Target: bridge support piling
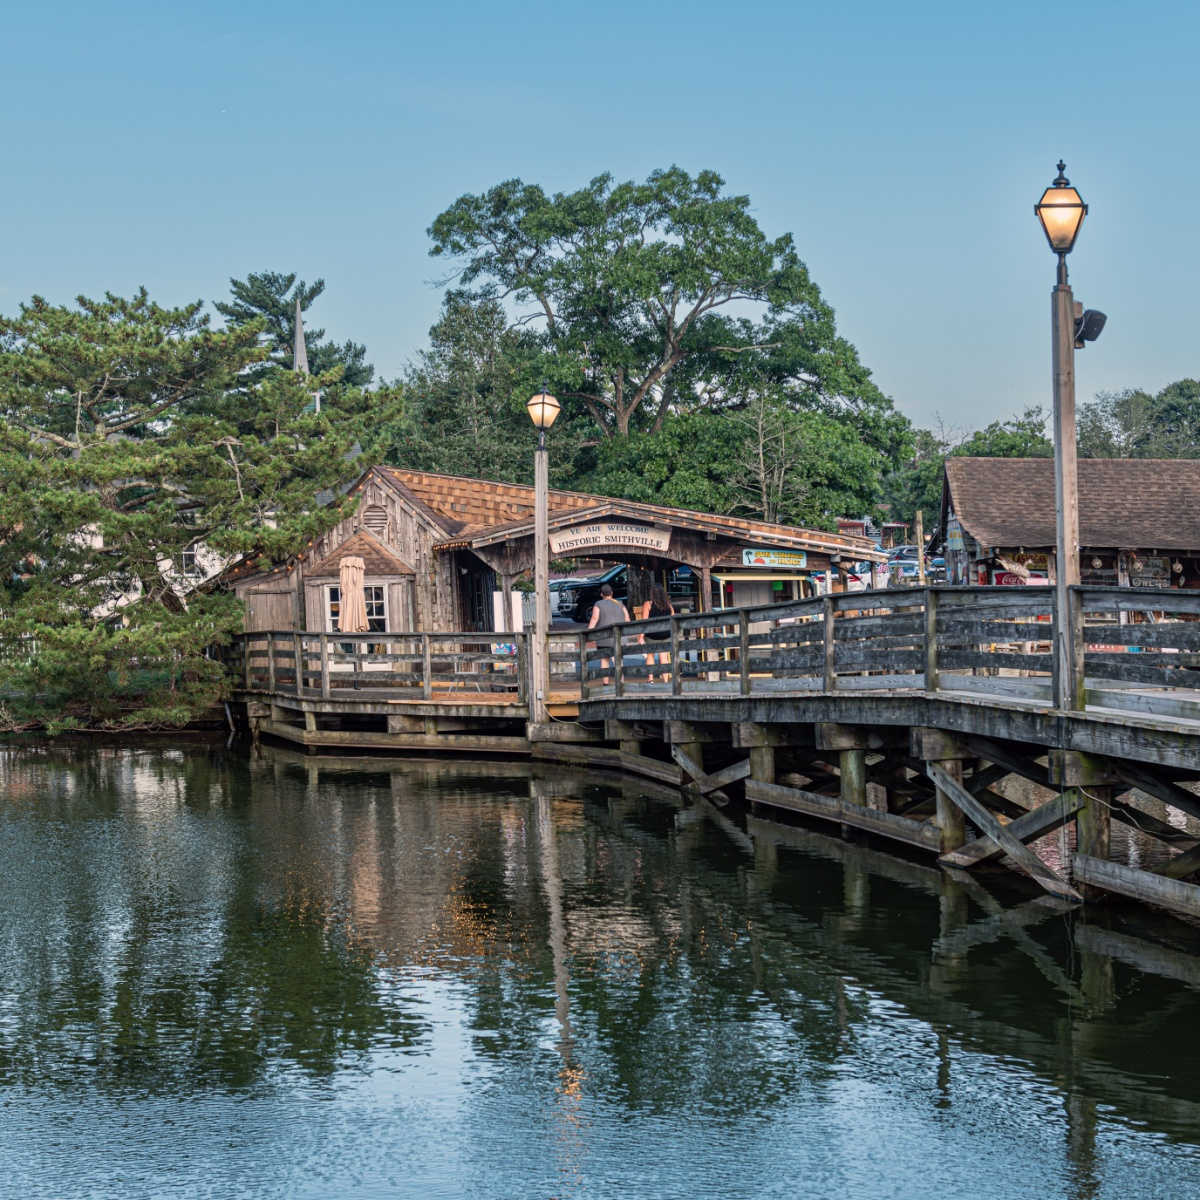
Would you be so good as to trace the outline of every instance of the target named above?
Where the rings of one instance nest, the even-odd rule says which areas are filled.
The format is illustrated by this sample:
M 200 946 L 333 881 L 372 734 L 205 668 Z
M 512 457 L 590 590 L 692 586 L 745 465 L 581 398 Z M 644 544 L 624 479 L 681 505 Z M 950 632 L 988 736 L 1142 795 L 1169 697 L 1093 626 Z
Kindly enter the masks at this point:
M 866 774 L 865 751 L 861 749 L 846 749 L 839 751 L 840 797 L 843 803 L 856 805 L 862 807 L 866 807 Z
M 750 780 L 773 785 L 777 782 L 777 747 L 788 747 L 794 738 L 788 728 L 747 722 L 733 723 L 731 731 L 733 748 L 747 750 L 750 767 Z
M 972 756 L 965 742 L 944 730 L 918 727 L 912 730 L 912 755 L 928 763 L 936 764 L 955 782 L 961 785 L 963 780 L 963 762 Z M 945 854 L 959 849 L 966 843 L 966 828 L 964 815 L 961 809 L 943 788 L 937 787 L 935 792 L 936 822 L 941 834 L 941 852 Z
M 1051 749 L 1048 755 L 1048 771 L 1051 784 L 1063 789 L 1064 801 L 1076 800 L 1079 806 L 1075 819 L 1077 853 L 1104 860 L 1109 859 L 1111 846 L 1111 819 L 1114 784 L 1120 783 L 1120 777 L 1107 761 L 1099 757 L 1074 751 Z M 1102 893 L 1082 883 L 1079 887 L 1085 898 L 1094 898 Z
M 624 753 L 638 755 L 642 754 L 642 741 L 639 736 L 639 727 L 637 723 L 623 720 L 610 719 L 605 721 L 605 735 L 607 740 L 618 742 L 619 750 Z
M 749 756 L 751 778 L 764 783 L 774 783 L 776 778 L 775 767 L 775 748 L 771 746 L 750 747 Z

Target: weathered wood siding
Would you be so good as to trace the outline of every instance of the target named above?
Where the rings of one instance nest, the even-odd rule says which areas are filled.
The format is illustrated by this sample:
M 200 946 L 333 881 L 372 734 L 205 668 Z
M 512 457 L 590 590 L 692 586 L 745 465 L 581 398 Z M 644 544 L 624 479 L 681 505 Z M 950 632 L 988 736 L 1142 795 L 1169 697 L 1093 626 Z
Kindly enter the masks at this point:
M 357 510 L 315 541 L 305 554 L 306 562 L 319 562 L 360 529 L 367 528 L 393 553 L 415 570 L 414 584 L 393 578 L 388 580 L 369 578 L 365 583 L 388 583 L 389 620 L 399 631 L 414 628 L 433 632 L 459 629 L 458 575 L 453 554 L 438 554 L 434 544 L 447 538 L 447 533 L 400 495 L 383 477 L 371 472 L 362 483 Z M 306 580 L 306 629 L 319 632 L 323 627 L 323 610 L 320 598 L 314 599 L 312 588 Z M 378 510 L 386 512 L 386 519 L 379 528 Z
M 245 632 L 255 632 L 269 630 L 287 630 L 293 628 L 294 602 L 294 590 L 290 575 L 279 575 L 257 583 L 249 582 L 243 586 L 235 587 L 235 591 L 245 606 L 243 626 Z

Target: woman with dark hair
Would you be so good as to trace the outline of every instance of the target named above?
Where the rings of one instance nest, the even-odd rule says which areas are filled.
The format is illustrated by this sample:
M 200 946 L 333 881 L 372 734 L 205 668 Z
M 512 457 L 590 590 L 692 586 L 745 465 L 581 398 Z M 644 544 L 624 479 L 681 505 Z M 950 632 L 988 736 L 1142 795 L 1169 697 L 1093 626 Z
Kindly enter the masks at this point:
M 651 586 L 650 599 L 638 606 L 637 617 L 642 620 L 673 616 L 674 610 L 664 589 L 659 583 Z M 665 668 L 670 662 L 669 651 L 664 648 L 661 652 L 650 651 L 646 654 L 645 663 L 652 668 L 657 660 Z M 669 630 L 664 629 L 646 633 L 643 641 L 658 642 L 667 642 L 670 637 Z M 669 675 L 665 671 L 661 674 L 663 683 L 669 680 Z M 652 671 L 648 678 L 648 682 L 655 682 Z

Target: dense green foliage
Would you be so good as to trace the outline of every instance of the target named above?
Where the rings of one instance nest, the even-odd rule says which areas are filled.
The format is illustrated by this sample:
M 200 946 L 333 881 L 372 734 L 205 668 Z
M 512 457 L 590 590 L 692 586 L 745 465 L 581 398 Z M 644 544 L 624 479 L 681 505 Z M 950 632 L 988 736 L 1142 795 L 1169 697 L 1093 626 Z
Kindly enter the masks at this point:
M 1200 380 L 1184 379 L 1168 385 L 1155 395 L 1132 389 L 1114 393 L 1103 393 L 1078 409 L 1078 452 L 1085 457 L 1200 458 Z
M 221 668 L 205 653 L 240 627 L 240 608 L 232 596 L 194 590 L 180 566 L 185 551 L 196 551 L 219 563 L 233 556 L 262 553 L 269 561 L 281 560 L 335 520 L 348 502 L 317 503 L 318 493 L 344 482 L 351 448 L 367 441 L 368 402 L 362 392 L 338 385 L 338 371 L 313 379 L 275 368 L 247 387 L 247 372 L 264 358 L 257 322 L 214 331 L 197 303 L 174 309 L 159 307 L 142 291 L 132 298 L 79 299 L 74 307 L 55 307 L 36 297 L 13 319 L 0 319 L 0 643 L 4 650 L 0 681 L 9 722 L 126 726 L 184 723 L 222 694 Z M 328 396 L 319 416 L 312 409 L 312 391 L 321 386 Z M 390 402 L 390 393 L 370 400 L 375 411 Z
M 599 447 L 596 465 L 581 481 L 590 492 L 713 512 L 739 514 L 772 521 L 819 527 L 828 526 L 832 515 L 869 510 L 876 502 L 879 480 L 879 458 L 847 425 L 822 413 L 796 411 L 769 397 L 759 397 L 741 410 L 721 412 L 699 409 L 673 417 L 661 430 L 610 441 Z
M 602 437 L 660 430 L 673 406 L 703 394 L 713 406 L 732 401 L 761 379 L 788 384 L 805 406 L 891 411 L 851 345 L 836 333 L 833 315 L 797 254 L 790 234 L 768 240 L 751 214 L 749 197 L 725 195 L 723 179 L 710 170 L 693 177 L 675 167 L 652 173 L 645 183 L 617 183 L 604 174 L 574 193 L 549 196 L 539 187 L 510 179 L 482 195 L 464 195 L 432 222 L 433 255 L 456 259 L 461 283 L 516 304 L 520 326 L 538 329 L 538 342 L 553 358 L 553 387 L 585 408 Z

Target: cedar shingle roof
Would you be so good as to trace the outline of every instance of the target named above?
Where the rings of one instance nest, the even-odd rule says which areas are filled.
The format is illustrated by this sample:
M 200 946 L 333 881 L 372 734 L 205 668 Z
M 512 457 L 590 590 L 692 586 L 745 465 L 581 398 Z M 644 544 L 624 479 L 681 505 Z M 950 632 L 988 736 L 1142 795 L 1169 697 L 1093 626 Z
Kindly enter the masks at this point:
M 440 523 L 451 534 L 466 535 L 494 526 L 534 518 L 534 489 L 526 485 L 510 484 L 383 466 L 381 472 L 401 485 L 437 517 Z M 550 515 L 593 506 L 599 498 L 579 493 L 552 490 L 547 494 Z
M 319 563 L 308 570 L 309 578 L 338 576 L 342 559 L 356 554 L 364 560 L 365 576 L 414 575 L 413 569 L 392 553 L 367 531 L 359 531 L 342 543 Z
M 1082 459 L 1078 460 L 1080 545 L 1093 548 L 1159 548 L 1167 550 L 1200 549 L 1200 460 L 1108 459 Z M 1056 543 L 1054 465 L 1051 458 L 986 458 L 950 457 L 944 464 L 950 506 L 965 530 L 984 546 L 995 548 L 1052 548 Z
M 488 543 L 522 535 L 534 519 L 534 487 L 510 484 L 381 466 L 380 471 L 419 501 L 453 537 L 438 544 L 440 549 Z M 881 558 L 870 539 L 728 516 L 701 513 L 682 509 L 574 492 L 551 490 L 548 496 L 550 528 L 569 522 L 572 514 L 594 517 L 613 515 L 718 533 L 733 538 L 787 546 L 803 546 L 835 552 L 848 549 L 862 558 Z

